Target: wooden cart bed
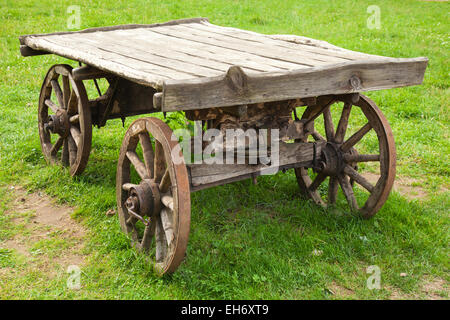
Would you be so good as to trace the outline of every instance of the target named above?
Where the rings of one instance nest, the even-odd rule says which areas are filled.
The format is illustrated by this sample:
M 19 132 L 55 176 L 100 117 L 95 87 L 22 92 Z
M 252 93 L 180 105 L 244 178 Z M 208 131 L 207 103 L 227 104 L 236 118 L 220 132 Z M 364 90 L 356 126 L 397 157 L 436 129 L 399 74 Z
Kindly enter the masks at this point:
M 38 54 L 43 51 L 79 61 L 138 83 L 156 88 L 162 92 L 162 110 L 167 111 L 208 108 L 296 98 L 384 89 L 421 84 L 428 58 L 399 59 L 366 54 L 340 48 L 325 42 L 298 36 L 266 35 L 234 28 L 222 27 L 211 24 L 205 17 L 172 21 L 162 24 L 140 25 L 128 25 L 89 29 L 83 31 L 24 36 L 20 37 L 22 54 Z
M 162 92 L 161 110 L 168 111 L 209 108 L 332 94 L 339 94 L 383 89 L 421 84 L 427 63 L 427 58 L 400 59 L 366 54 L 340 48 L 325 42 L 298 36 L 284 35 L 266 35 L 238 29 L 213 25 L 205 18 L 195 18 L 148 25 L 127 25 L 89 29 L 73 32 L 20 36 L 22 55 L 30 55 L 51 53 L 75 60 L 146 86 L 150 86 Z

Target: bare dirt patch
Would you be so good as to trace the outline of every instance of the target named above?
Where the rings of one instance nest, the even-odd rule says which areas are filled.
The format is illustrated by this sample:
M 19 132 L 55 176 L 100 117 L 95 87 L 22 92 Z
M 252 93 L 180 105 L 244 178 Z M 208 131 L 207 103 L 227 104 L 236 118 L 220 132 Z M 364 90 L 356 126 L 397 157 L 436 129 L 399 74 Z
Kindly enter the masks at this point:
M 332 292 L 332 293 L 338 297 L 345 298 L 350 297 L 354 295 L 354 291 L 350 289 L 338 284 L 334 281 L 329 285 L 328 289 Z
M 440 294 L 445 292 L 445 293 L 449 294 L 448 285 L 448 283 L 443 279 L 438 278 L 434 279 L 426 279 L 423 284 L 422 286 L 422 290 L 430 300 L 441 300 L 445 298 Z
M 407 294 L 402 292 L 396 288 L 388 286 L 384 287 L 391 293 L 389 299 L 394 300 L 409 300 L 416 299 L 439 300 L 448 299 L 449 295 L 448 282 L 441 278 L 437 278 L 425 277 L 422 283 L 418 292 L 411 294 Z
M 2 243 L 1 247 L 8 248 L 25 257 L 31 268 L 36 268 L 53 276 L 56 269 L 65 269 L 70 265 L 76 265 L 81 266 L 84 264 L 86 257 L 82 252 L 86 230 L 78 223 L 69 216 L 73 211 L 72 207 L 57 204 L 49 197 L 38 192 L 32 193 L 27 193 L 22 187 L 10 187 L 9 189 L 14 193 L 15 199 L 7 213 L 15 216 L 11 221 L 16 224 L 22 224 L 24 227 L 24 231 Z
M 420 185 L 422 182 L 419 180 L 407 177 L 397 176 L 395 180 L 393 189 L 410 200 L 419 199 L 424 199 L 429 195 L 428 192 L 423 189 Z M 379 175 L 369 172 L 365 172 L 363 175 L 368 181 L 374 184 L 378 181 Z

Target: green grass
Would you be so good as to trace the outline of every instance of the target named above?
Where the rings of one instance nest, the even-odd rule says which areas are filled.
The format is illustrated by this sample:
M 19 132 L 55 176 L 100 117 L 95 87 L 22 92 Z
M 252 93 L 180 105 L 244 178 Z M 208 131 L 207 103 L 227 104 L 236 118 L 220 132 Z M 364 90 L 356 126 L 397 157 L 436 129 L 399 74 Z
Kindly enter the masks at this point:
M 67 273 L 61 268 L 52 276 L 38 268 L 34 269 L 14 250 L 0 249 L 0 298 L 52 299 L 91 298 L 134 299 L 260 299 L 329 299 L 346 297 L 331 292 L 332 283 L 353 290 L 352 298 L 388 298 L 394 289 L 404 295 L 424 297 L 420 288 L 426 279 L 441 278 L 448 282 L 449 140 L 449 44 L 448 3 L 417 1 L 216 1 L 117 1 L 109 3 L 98 1 L 41 1 L 0 1 L 0 186 L 0 244 L 25 230 L 13 221 L 13 200 L 7 185 L 23 185 L 32 190 L 43 190 L 61 201 L 77 207 L 74 217 L 87 226 L 89 233 L 85 248 L 88 260 L 82 271 L 82 289 L 75 292 L 66 288 Z M 397 171 L 400 176 L 413 178 L 429 195 L 426 199 L 409 201 L 395 191 L 375 217 L 368 221 L 353 217 L 333 215 L 300 198 L 294 175 L 290 172 L 262 177 L 256 187 L 245 181 L 198 192 L 192 195 L 192 222 L 186 261 L 174 275 L 161 278 L 155 276 L 144 256 L 135 252 L 120 229 L 117 217 L 108 218 L 104 213 L 115 206 L 115 172 L 120 144 L 131 118 L 123 129 L 120 120 L 109 121 L 105 128 L 93 130 L 93 147 L 87 170 L 79 177 L 71 178 L 67 169 L 46 165 L 41 152 L 37 128 L 37 100 L 42 80 L 50 65 L 68 61 L 53 55 L 22 58 L 19 52 L 18 35 L 67 30 L 67 7 L 74 4 L 81 5 L 81 28 L 132 23 L 152 23 L 187 17 L 206 16 L 212 23 L 274 34 L 296 34 L 323 40 L 345 48 L 374 54 L 397 57 L 427 56 L 430 60 L 423 85 L 368 93 L 388 117 L 396 139 L 398 159 Z M 71 241 L 52 236 L 33 245 L 34 258 L 57 255 L 59 249 L 71 246 Z M 381 268 L 382 290 L 369 290 L 366 286 L 366 267 L 376 265 Z M 368 6 L 374 4 L 381 8 L 381 30 L 366 28 Z

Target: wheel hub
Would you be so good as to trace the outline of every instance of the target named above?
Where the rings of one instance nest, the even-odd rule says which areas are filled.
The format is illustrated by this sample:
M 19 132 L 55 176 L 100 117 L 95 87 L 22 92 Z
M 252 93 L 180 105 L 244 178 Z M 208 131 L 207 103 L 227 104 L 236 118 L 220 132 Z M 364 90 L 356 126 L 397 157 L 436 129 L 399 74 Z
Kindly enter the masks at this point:
M 328 142 L 322 150 L 321 159 L 322 159 L 319 163 L 318 171 L 322 172 L 330 176 L 335 176 L 342 172 L 345 166 L 345 163 L 343 157 L 343 153 L 340 149 L 339 145 L 335 143 Z
M 56 113 L 56 114 L 48 116 L 48 121 L 44 125 L 45 131 L 53 133 L 58 134 L 63 137 L 67 137 L 69 133 L 70 129 L 70 127 L 68 115 L 66 110 L 62 109 L 58 109 Z
M 129 195 L 125 203 L 128 210 L 132 215 L 136 214 L 142 217 L 146 216 L 151 217 L 159 213 L 160 209 L 160 194 L 159 189 L 157 185 L 154 180 L 146 179 L 142 180 L 140 184 L 130 188 L 128 195 Z

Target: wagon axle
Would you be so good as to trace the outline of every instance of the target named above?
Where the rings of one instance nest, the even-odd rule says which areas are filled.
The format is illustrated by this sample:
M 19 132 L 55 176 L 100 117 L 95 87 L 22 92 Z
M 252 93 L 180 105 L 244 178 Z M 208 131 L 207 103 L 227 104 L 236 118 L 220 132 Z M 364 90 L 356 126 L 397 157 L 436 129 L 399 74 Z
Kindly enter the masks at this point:
M 133 224 L 135 219 L 142 221 L 147 227 L 150 222 L 144 219 L 145 216 L 149 217 L 153 217 L 160 213 L 161 207 L 160 201 L 161 201 L 160 191 L 157 183 L 151 179 L 143 179 L 139 185 L 135 185 L 129 184 L 124 186 L 124 189 L 128 189 L 128 197 L 125 202 L 126 207 L 131 216 L 126 220 L 127 224 Z
M 69 118 L 66 110 L 62 109 L 58 109 L 56 113 L 48 116 L 48 122 L 44 124 L 44 129 L 45 129 L 47 133 L 51 133 L 60 135 L 62 138 L 66 138 L 69 134 L 70 133 L 70 129 Z
M 335 176 L 342 172 L 346 164 L 344 160 L 344 152 L 341 150 L 339 145 L 335 143 L 327 142 L 325 146 L 322 150 L 320 159 L 317 164 L 313 169 L 317 172 L 322 172 L 327 175 L 331 176 Z

